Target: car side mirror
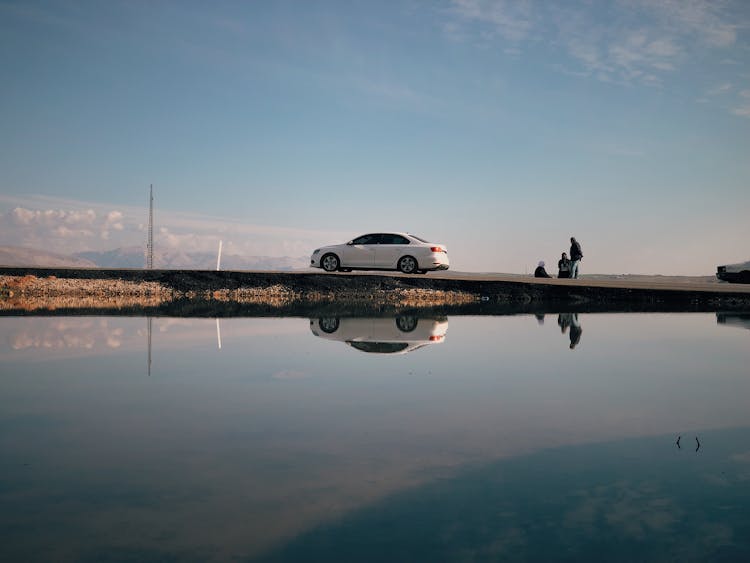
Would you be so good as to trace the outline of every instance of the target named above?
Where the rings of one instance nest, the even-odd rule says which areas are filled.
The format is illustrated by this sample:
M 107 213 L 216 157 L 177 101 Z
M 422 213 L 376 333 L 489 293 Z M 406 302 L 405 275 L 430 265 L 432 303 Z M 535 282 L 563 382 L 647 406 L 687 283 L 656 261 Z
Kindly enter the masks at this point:
M 348 245 L 353 245 L 353 240 L 351 240 L 346 243 Z

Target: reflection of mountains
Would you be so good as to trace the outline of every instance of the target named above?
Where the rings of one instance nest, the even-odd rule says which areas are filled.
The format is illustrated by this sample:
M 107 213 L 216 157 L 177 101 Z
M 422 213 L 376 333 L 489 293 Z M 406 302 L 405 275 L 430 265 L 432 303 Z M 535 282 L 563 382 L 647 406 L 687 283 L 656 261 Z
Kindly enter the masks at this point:
M 74 349 L 93 350 L 99 348 L 117 349 L 122 345 L 124 331 L 122 327 L 110 327 L 106 319 L 61 319 L 42 324 L 38 323 L 26 323 L 25 327 L 7 336 L 10 349 L 17 350 L 35 349 L 54 350 Z
M 404 354 L 428 345 L 443 342 L 448 328 L 448 321 L 446 317 L 420 318 L 413 315 L 405 315 L 392 318 L 356 318 L 322 317 L 310 320 L 310 329 L 314 335 L 325 339 L 341 341 L 362 352 L 384 354 Z
M 718 324 L 742 328 L 750 329 L 750 313 L 729 313 L 717 312 L 716 315 Z

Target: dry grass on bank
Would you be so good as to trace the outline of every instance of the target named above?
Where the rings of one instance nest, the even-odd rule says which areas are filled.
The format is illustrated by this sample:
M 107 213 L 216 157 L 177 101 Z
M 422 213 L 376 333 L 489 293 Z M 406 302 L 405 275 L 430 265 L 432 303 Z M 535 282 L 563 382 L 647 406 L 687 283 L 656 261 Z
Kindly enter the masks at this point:
M 51 310 L 65 308 L 101 308 L 154 307 L 171 300 L 173 292 L 156 282 L 131 282 L 120 280 L 74 279 L 64 279 L 53 277 L 40 278 L 33 276 L 0 276 L 0 310 L 21 310 L 28 311 L 42 309 Z
M 301 303 L 327 304 L 337 302 L 379 304 L 407 307 L 427 307 L 474 303 L 478 296 L 468 292 L 425 289 L 383 289 L 371 290 L 359 289 L 328 291 L 301 291 L 282 284 L 265 287 L 193 291 L 186 292 L 178 291 L 157 282 L 134 282 L 115 279 L 74 279 L 50 277 L 40 278 L 33 276 L 0 276 L 0 310 L 15 310 L 26 311 L 44 309 L 155 307 L 177 299 L 185 299 L 210 302 L 249 304 L 283 307 Z

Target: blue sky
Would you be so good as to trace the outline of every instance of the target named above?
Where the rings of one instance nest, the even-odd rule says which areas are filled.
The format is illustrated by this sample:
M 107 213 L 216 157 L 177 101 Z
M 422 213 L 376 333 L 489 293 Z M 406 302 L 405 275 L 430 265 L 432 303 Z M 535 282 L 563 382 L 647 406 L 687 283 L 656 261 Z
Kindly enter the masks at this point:
M 345 240 L 363 231 L 392 229 L 413 232 L 447 244 L 456 270 L 523 272 L 541 259 L 554 263 L 573 234 L 583 243 L 585 273 L 712 274 L 716 264 L 750 259 L 750 4 L 745 2 L 659 1 L 640 0 L 533 2 L 447 0 L 428 2 L 0 2 L 0 235 L 8 243 L 84 249 L 142 243 L 148 185 L 154 183 L 164 244 L 214 248 L 216 237 L 228 238 L 236 253 L 306 254 L 316 245 Z M 56 228 L 92 214 L 100 227 L 117 212 L 125 218 L 116 231 Z

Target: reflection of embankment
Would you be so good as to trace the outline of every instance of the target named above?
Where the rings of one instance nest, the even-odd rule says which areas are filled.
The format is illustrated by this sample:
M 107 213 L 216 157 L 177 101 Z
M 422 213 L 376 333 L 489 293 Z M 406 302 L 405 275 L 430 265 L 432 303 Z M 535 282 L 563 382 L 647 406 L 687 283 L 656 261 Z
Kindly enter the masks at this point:
M 449 290 L 419 289 L 396 289 L 354 290 L 343 293 L 343 297 L 348 301 L 357 302 L 367 302 L 390 305 L 398 305 L 406 307 L 428 307 L 442 305 L 457 305 L 473 303 L 478 300 L 476 295 L 468 292 Z M 264 304 L 273 306 L 284 307 L 297 303 L 328 303 L 341 300 L 342 291 L 295 291 L 286 286 L 275 285 L 267 288 L 243 288 L 232 290 L 222 290 L 214 291 L 210 297 L 219 302 L 234 302 L 242 304 Z
M 115 309 L 160 307 L 177 300 L 224 304 L 261 305 L 273 308 L 287 308 L 296 304 L 325 304 L 344 300 L 355 303 L 389 305 L 403 307 L 429 307 L 447 305 L 462 305 L 476 302 L 479 298 L 472 293 L 458 290 L 444 290 L 421 288 L 392 288 L 387 289 L 353 288 L 347 291 L 297 290 L 287 285 L 277 284 L 265 287 L 243 287 L 232 289 L 207 289 L 180 291 L 156 281 L 129 281 L 117 279 L 80 279 L 58 278 L 53 276 L 42 278 L 29 275 L 25 276 L 0 276 L 0 311 L 23 311 L 69 309 Z
M 114 314 L 136 314 L 157 315 L 172 314 L 178 309 L 186 312 L 210 309 L 207 316 L 296 314 L 307 316 L 305 309 L 330 307 L 378 311 L 385 309 L 461 309 L 464 314 L 493 314 L 510 309 L 522 309 L 527 312 L 602 310 L 611 311 L 750 311 L 750 291 L 747 287 L 729 288 L 718 285 L 696 289 L 688 284 L 658 285 L 649 286 L 623 282 L 613 283 L 561 280 L 503 279 L 470 275 L 460 277 L 384 275 L 380 274 L 325 274 L 305 272 L 256 272 L 195 270 L 55 269 L 0 267 L 0 313 L 66 310 L 73 314 L 80 314 L 87 310 L 92 314 L 101 314 L 105 309 Z

